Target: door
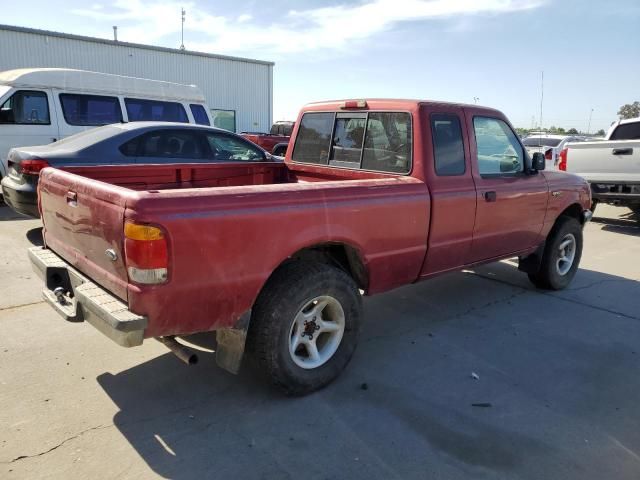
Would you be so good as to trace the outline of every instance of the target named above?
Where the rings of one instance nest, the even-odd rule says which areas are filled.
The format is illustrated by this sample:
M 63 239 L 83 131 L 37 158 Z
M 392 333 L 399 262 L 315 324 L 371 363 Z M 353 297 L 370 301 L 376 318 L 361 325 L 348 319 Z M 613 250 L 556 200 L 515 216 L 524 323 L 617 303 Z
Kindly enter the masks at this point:
M 476 192 L 471 167 L 469 141 L 461 108 L 443 106 L 433 111 L 421 111 L 421 124 L 426 127 L 422 137 L 426 139 L 426 151 L 423 155 L 425 168 L 425 176 L 428 180 L 431 197 L 431 218 L 427 253 L 422 270 L 423 276 L 461 267 L 467 262 L 471 249 L 476 209 Z
M 11 148 L 25 146 L 32 146 L 49 144 L 58 139 L 58 130 L 55 111 L 52 107 L 52 96 L 50 91 L 42 89 L 34 90 L 18 89 L 3 100 L 0 105 L 0 158 L 6 162 L 8 152 Z
M 475 182 L 477 199 L 476 217 L 471 252 L 468 263 L 472 263 L 509 255 L 536 245 L 541 241 L 541 231 L 543 226 L 548 200 L 548 185 L 542 174 L 526 172 L 525 161 L 529 162 L 523 146 L 509 124 L 502 118 L 487 116 L 484 112 L 467 109 L 465 113 L 471 144 L 471 152 L 473 163 L 473 177 Z

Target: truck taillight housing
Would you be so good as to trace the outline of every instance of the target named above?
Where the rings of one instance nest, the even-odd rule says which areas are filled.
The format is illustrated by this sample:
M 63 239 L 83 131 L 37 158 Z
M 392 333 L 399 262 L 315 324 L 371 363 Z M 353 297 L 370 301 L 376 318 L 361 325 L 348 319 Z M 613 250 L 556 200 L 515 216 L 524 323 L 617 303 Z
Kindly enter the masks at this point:
M 558 169 L 562 171 L 566 171 L 567 169 L 567 163 L 568 149 L 566 148 L 561 151 L 560 156 L 560 160 L 558 165 Z
M 545 153 L 545 160 L 553 160 L 553 151 L 550 147 Z
M 141 284 L 157 284 L 166 283 L 168 276 L 168 252 L 166 239 L 163 231 L 158 227 L 126 221 L 124 226 L 125 246 L 125 257 L 128 275 L 131 281 Z

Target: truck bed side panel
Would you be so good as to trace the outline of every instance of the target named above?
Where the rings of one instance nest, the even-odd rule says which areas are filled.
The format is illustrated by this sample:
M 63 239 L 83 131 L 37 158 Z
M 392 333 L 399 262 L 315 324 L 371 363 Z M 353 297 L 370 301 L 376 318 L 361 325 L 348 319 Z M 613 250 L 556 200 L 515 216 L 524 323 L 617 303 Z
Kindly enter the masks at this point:
M 146 337 L 212 330 L 232 325 L 251 307 L 270 274 L 286 259 L 301 249 L 323 243 L 340 242 L 354 247 L 360 254 L 369 271 L 369 293 L 384 291 L 417 280 L 425 254 L 430 202 L 428 189 L 423 182 L 409 177 L 383 179 L 254 186 L 220 189 L 169 191 L 145 194 L 132 203 L 126 216 L 137 221 L 161 224 L 168 233 L 170 256 L 169 283 L 154 287 L 129 286 L 129 305 L 131 310 L 150 319 Z

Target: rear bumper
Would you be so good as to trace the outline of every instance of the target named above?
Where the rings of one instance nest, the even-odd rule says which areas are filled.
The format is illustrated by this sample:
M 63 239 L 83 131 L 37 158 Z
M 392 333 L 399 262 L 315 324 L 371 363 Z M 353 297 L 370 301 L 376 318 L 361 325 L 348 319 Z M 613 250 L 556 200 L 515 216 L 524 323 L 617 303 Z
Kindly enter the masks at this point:
M 590 181 L 591 190 L 593 199 L 605 203 L 613 203 L 625 205 L 628 204 L 640 204 L 640 183 L 634 182 L 612 182 Z
M 43 290 L 43 298 L 66 320 L 72 322 L 87 322 L 116 343 L 125 347 L 137 346 L 142 344 L 148 321 L 146 317 L 135 314 L 129 310 L 126 304 L 90 280 L 67 263 L 50 249 L 40 247 L 29 248 L 29 257 L 35 272 L 42 278 L 45 283 Z
M 39 214 L 37 202 L 37 195 L 36 186 L 29 183 L 20 184 L 8 176 L 3 178 L 1 183 L 2 187 L 2 192 L 5 203 L 18 213 L 32 217 L 39 218 Z

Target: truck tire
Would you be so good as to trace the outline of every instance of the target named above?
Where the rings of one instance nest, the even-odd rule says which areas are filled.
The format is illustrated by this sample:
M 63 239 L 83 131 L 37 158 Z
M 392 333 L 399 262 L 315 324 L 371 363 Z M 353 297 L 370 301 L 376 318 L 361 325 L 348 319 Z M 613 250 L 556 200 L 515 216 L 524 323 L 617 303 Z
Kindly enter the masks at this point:
M 294 261 L 275 272 L 253 307 L 248 337 L 248 347 L 259 367 L 274 385 L 289 395 L 303 395 L 324 387 L 337 377 L 349 362 L 355 350 L 359 334 L 362 312 L 362 298 L 354 281 L 347 273 L 335 266 L 318 262 Z
M 583 245 L 583 230 L 577 219 L 570 217 L 561 217 L 548 236 L 546 242 L 539 271 L 537 273 L 529 274 L 529 278 L 535 286 L 542 289 L 559 290 L 566 288 L 572 280 L 578 268 L 581 257 Z

